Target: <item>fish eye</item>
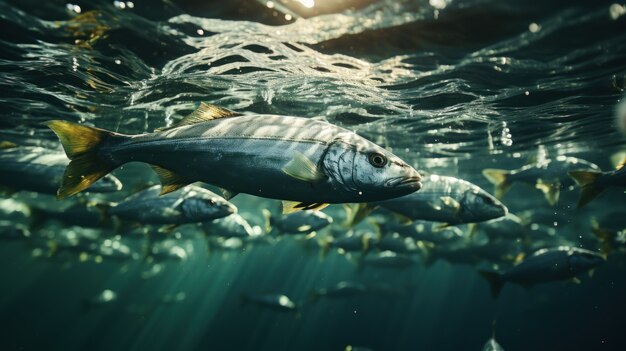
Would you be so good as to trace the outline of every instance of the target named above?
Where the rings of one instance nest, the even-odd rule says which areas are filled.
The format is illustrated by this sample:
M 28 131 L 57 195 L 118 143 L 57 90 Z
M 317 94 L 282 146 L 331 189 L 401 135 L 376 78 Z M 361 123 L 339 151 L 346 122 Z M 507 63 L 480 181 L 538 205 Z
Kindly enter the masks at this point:
M 379 153 L 371 153 L 368 157 L 368 159 L 371 165 L 377 168 L 381 168 L 385 166 L 387 162 L 387 160 L 385 156 Z

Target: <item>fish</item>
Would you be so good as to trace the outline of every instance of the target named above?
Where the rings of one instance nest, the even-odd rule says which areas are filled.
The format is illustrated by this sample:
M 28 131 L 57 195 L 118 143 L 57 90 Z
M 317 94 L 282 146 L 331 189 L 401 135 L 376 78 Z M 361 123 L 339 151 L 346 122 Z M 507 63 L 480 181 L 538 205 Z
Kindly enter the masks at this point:
M 477 227 L 482 231 L 492 240 L 501 238 L 510 239 L 524 239 L 528 233 L 528 229 L 521 218 L 511 213 L 507 213 L 505 216 L 482 223 Z
M 453 177 L 434 175 L 429 175 L 423 179 L 423 185 L 420 191 L 404 196 L 382 201 L 373 202 L 368 205 L 379 206 L 412 220 L 421 220 L 441 222 L 450 225 L 481 222 L 504 216 L 508 211 L 507 207 L 491 195 L 479 187 L 467 181 Z M 357 213 L 356 217 L 361 217 Z
M 81 308 L 83 313 L 88 311 L 96 307 L 102 307 L 108 305 L 117 301 L 118 299 L 118 293 L 110 289 L 106 289 L 89 298 L 81 299 Z
M 568 173 L 574 180 L 581 190 L 579 200 L 577 204 L 578 208 L 582 208 L 603 192 L 610 187 L 618 187 L 622 188 L 626 187 L 626 159 L 620 164 L 618 169 L 612 171 L 604 172 L 596 170 L 586 170 L 570 171 Z
M 116 229 L 116 222 L 102 212 L 102 206 L 108 207 L 112 205 L 105 202 L 88 201 L 90 202 L 81 201 L 74 204 L 69 207 L 60 209 L 54 208 L 35 206 L 30 206 L 30 228 L 35 229 L 39 228 L 45 223 L 49 221 L 56 221 L 68 226 L 77 226 L 91 228 L 112 229 Z
M 494 193 L 497 199 L 501 199 L 515 182 L 525 183 L 534 187 L 542 191 L 547 202 L 553 207 L 558 201 L 561 189 L 569 185 L 568 180 L 568 172 L 577 171 L 601 171 L 597 165 L 582 159 L 562 155 L 553 159 L 549 159 L 527 165 L 515 170 L 489 169 L 484 169 L 482 172 L 486 179 L 490 181 L 495 187 Z
M 437 228 L 437 226 L 431 222 L 424 221 L 400 222 L 396 220 L 391 219 L 381 222 L 372 222 L 376 226 L 380 236 L 385 236 L 391 234 L 399 234 L 400 236 L 413 239 L 417 241 L 422 241 L 440 244 L 448 244 L 453 243 L 464 238 L 462 230 L 457 227 L 452 226 L 448 226 L 444 228 Z
M 478 271 L 490 284 L 492 295 L 494 298 L 498 296 L 504 284 L 508 282 L 518 284 L 528 288 L 540 283 L 564 280 L 573 280 L 578 274 L 592 269 L 605 262 L 605 258 L 601 255 L 595 252 L 584 249 L 568 246 L 561 246 L 561 247 L 542 249 L 537 251 L 512 268 L 503 272 Z
M 483 351 L 504 351 L 504 348 L 497 342 L 495 338 L 492 337 L 486 342 L 483 348 Z
M 312 301 L 315 302 L 321 298 L 340 299 L 346 298 L 350 298 L 363 295 L 367 293 L 368 291 L 367 287 L 363 284 L 358 282 L 350 281 L 341 281 L 332 287 L 319 289 L 312 293 Z
M 63 178 L 66 167 L 68 164 L 67 157 L 61 152 L 40 147 L 21 146 L 7 149 L 0 150 L 0 187 L 10 193 L 21 191 L 27 191 L 45 194 L 56 195 L 59 184 Z M 114 176 L 109 174 L 96 181 L 89 189 L 90 192 L 99 193 L 109 193 L 118 191 L 122 189 L 122 183 Z
M 267 294 L 246 294 L 242 295 L 242 303 L 252 303 L 258 306 L 282 312 L 298 312 L 299 308 L 297 304 L 291 299 L 287 296 L 282 294 L 274 294 L 271 293 Z
M 12 221 L 0 220 L 0 240 L 20 240 L 27 239 L 31 237 L 31 233 L 29 229 L 25 226 L 18 223 Z
M 373 351 L 372 349 L 365 347 L 359 346 L 347 345 L 344 350 L 345 351 Z
M 323 212 L 312 210 L 301 211 L 285 215 L 275 216 L 267 209 L 263 209 L 263 214 L 265 221 L 265 231 L 269 232 L 273 229 L 282 234 L 305 234 L 318 231 L 328 226 L 333 223 L 333 218 Z
M 202 223 L 202 228 L 206 236 L 215 236 L 227 238 L 245 238 L 253 236 L 260 235 L 248 222 L 248 221 L 239 214 L 235 213 L 228 216 L 211 221 Z
M 368 266 L 370 267 L 388 269 L 403 270 L 413 266 L 418 262 L 413 258 L 404 254 L 400 254 L 390 251 L 384 251 L 371 255 L 367 256 L 360 261 L 361 268 Z
M 376 236 L 375 234 L 369 231 L 364 231 L 360 230 L 356 231 L 350 230 L 345 235 L 336 237 L 328 236 L 320 240 L 320 245 L 322 248 L 322 257 L 324 257 L 331 248 L 336 249 L 340 253 L 354 252 L 367 253 L 372 248 L 371 243 L 375 240 Z
M 105 216 L 117 218 L 122 221 L 144 224 L 165 225 L 176 225 L 192 223 L 201 223 L 228 216 L 237 212 L 237 208 L 232 204 L 220 196 L 206 189 L 193 185 L 186 186 L 177 192 L 161 196 L 161 185 L 154 185 L 130 196 L 118 203 L 100 204 Z
M 391 251 L 396 253 L 407 254 L 413 253 L 419 250 L 414 239 L 404 237 L 397 233 L 392 234 L 384 235 L 379 239 L 374 242 L 374 246 L 380 251 Z
M 150 133 L 126 135 L 62 120 L 47 121 L 46 125 L 57 135 L 70 161 L 58 192 L 58 198 L 68 197 L 87 189 L 95 181 L 127 162 L 136 161 L 150 164 L 161 179 L 163 195 L 197 181 L 222 188 L 227 199 L 241 192 L 262 197 L 283 200 L 283 213 L 309 209 L 320 209 L 331 203 L 350 203 L 382 200 L 409 194 L 420 189 L 421 176 L 415 169 L 385 149 L 346 129 L 314 119 L 287 116 L 242 114 L 202 102 L 199 108 L 173 126 Z
M 193 252 L 193 246 L 191 243 L 175 239 L 168 239 L 156 242 L 151 242 L 145 257 L 148 263 L 170 261 L 186 261 Z
M 495 320 L 493 323 L 492 331 L 492 335 L 490 339 L 486 342 L 483 348 L 483 351 L 504 351 L 503 347 L 496 341 L 495 334 Z

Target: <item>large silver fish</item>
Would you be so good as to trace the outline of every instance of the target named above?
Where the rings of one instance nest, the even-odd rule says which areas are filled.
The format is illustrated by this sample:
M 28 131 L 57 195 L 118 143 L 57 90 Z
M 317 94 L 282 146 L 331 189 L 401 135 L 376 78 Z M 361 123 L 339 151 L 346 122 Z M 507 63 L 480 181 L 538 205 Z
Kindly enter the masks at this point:
M 170 192 L 193 182 L 200 181 L 226 189 L 229 194 L 246 193 L 263 197 L 284 200 L 283 211 L 287 213 L 303 209 L 321 208 L 330 203 L 338 203 L 378 201 L 409 194 L 421 188 L 419 173 L 393 154 L 348 130 L 323 122 L 305 118 L 269 115 L 244 115 L 215 106 L 202 103 L 198 109 L 174 126 L 157 132 L 137 135 L 125 135 L 60 120 L 48 121 L 47 125 L 57 134 L 71 160 L 58 193 L 59 198 L 70 196 L 87 188 L 98 179 L 124 163 L 135 161 L 143 162 L 153 165 L 163 184 L 163 193 Z
M 67 158 L 62 152 L 46 149 L 39 147 L 15 147 L 0 151 L 0 187 L 10 191 L 29 191 L 47 194 L 57 194 L 58 185 L 61 181 L 63 177 L 65 168 L 68 164 Z M 92 185 L 88 191 L 101 193 L 114 192 L 122 188 L 121 182 L 117 178 L 112 175 L 108 174 Z

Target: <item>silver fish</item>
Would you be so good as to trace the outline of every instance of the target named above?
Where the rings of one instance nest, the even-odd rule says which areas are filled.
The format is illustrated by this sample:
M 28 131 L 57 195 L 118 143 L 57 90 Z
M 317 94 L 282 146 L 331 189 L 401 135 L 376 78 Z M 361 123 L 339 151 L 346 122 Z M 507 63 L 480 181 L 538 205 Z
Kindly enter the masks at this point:
M 570 185 L 571 181 L 568 177 L 568 172 L 575 171 L 601 171 L 598 166 L 590 162 L 578 158 L 563 156 L 559 156 L 554 159 L 550 159 L 527 165 L 515 170 L 489 169 L 483 170 L 483 174 L 495 187 L 495 196 L 500 199 L 508 191 L 512 184 L 519 182 L 528 184 L 542 191 L 549 204 L 553 205 L 557 203 L 560 195 L 560 190 L 565 187 Z
M 496 340 L 495 337 L 492 337 L 486 342 L 483 348 L 483 351 L 504 351 L 504 347 L 503 349 Z
M 263 213 L 266 224 L 266 232 L 276 229 L 279 233 L 286 234 L 305 234 L 320 230 L 333 223 L 333 218 L 322 212 L 313 210 L 301 211 L 285 215 L 275 216 L 268 210 L 264 208 Z
M 288 296 L 280 294 L 248 294 L 242 296 L 242 303 L 250 302 L 262 307 L 268 308 L 279 311 L 288 312 L 297 312 L 298 308 L 297 304 L 288 297 Z
M 487 279 L 491 286 L 492 295 L 497 298 L 504 283 L 509 282 L 519 284 L 526 287 L 531 287 L 536 284 L 546 282 L 573 279 L 579 274 L 594 268 L 606 261 L 600 254 L 587 250 L 574 247 L 564 246 L 556 248 L 543 249 L 536 252 L 511 269 L 500 273 L 496 272 L 480 271 L 481 275 Z
M 10 191 L 29 191 L 47 194 L 57 194 L 58 185 L 62 180 L 68 161 L 66 156 L 60 152 L 39 147 L 17 147 L 9 149 L 0 150 L 0 187 L 4 188 Z M 114 192 L 122 189 L 122 183 L 112 175 L 108 174 L 93 184 L 89 190 L 90 192 L 105 193 Z
M 414 220 L 422 220 L 442 222 L 449 224 L 459 224 L 480 222 L 504 216 L 508 211 L 502 203 L 481 188 L 471 183 L 458 178 L 434 175 L 430 175 L 424 179 L 422 189 L 418 192 L 392 199 L 373 203 L 374 204 Z
M 393 220 L 387 220 L 381 223 L 374 223 L 377 227 L 380 234 L 383 235 L 395 234 L 396 233 L 403 237 L 411 238 L 417 241 L 424 241 L 439 244 L 450 244 L 464 239 L 463 231 L 456 227 L 451 226 L 443 228 L 437 228 L 437 225 L 431 222 L 423 221 L 415 221 L 407 223 L 403 223 Z
M 203 223 L 202 226 L 204 231 L 207 236 L 217 236 L 227 238 L 246 238 L 252 236 L 258 235 L 253 228 L 243 217 L 236 213 L 231 215 L 208 222 Z
M 367 266 L 379 268 L 392 269 L 396 269 L 401 270 L 409 268 L 416 264 L 416 260 L 412 257 L 401 254 L 399 254 L 389 251 L 383 251 L 378 253 L 368 256 L 363 259 L 361 263 L 363 266 Z
M 494 240 L 503 238 L 510 239 L 522 239 L 526 237 L 528 230 L 521 219 L 515 215 L 508 212 L 505 216 L 482 223 L 477 227 L 488 236 L 490 240 Z
M 236 207 L 218 195 L 206 189 L 191 185 L 184 188 L 179 192 L 160 196 L 161 189 L 158 184 L 130 196 L 118 204 L 113 204 L 106 210 L 106 214 L 117 218 L 121 220 L 146 224 L 175 224 L 198 223 L 208 221 L 227 216 L 236 212 Z
M 358 282 L 348 281 L 341 281 L 334 286 L 329 288 L 325 288 L 319 289 L 313 292 L 312 297 L 313 303 L 321 298 L 329 298 L 333 299 L 338 298 L 349 298 L 363 295 L 367 293 L 367 287 L 363 284 Z
M 87 188 L 99 178 L 125 163 L 135 161 L 151 164 L 161 179 L 164 194 L 196 181 L 202 181 L 225 189 L 229 195 L 245 193 L 263 197 L 284 200 L 283 211 L 287 213 L 305 209 L 323 208 L 327 203 L 339 203 L 376 201 L 401 196 L 419 190 L 421 177 L 417 171 L 393 154 L 348 130 L 323 122 L 305 118 L 269 115 L 244 115 L 205 103 L 175 126 L 157 132 L 130 136 L 59 120 L 50 121 L 46 124 L 55 132 L 61 141 L 67 155 L 71 160 L 58 193 L 59 198 L 70 196 Z

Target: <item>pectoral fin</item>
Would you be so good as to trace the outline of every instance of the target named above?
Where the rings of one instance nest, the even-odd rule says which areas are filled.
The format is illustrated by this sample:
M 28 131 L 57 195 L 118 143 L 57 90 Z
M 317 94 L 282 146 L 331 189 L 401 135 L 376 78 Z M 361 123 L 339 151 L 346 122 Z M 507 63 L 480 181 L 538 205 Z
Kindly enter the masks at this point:
M 457 213 L 459 212 L 461 207 L 460 203 L 451 197 L 449 196 L 443 196 L 439 198 L 445 206 L 451 208 Z
M 296 212 L 303 210 L 320 210 L 330 205 L 326 203 L 309 203 L 289 201 L 282 201 L 283 209 L 283 214 L 288 214 Z
M 162 187 L 160 195 L 164 195 L 168 193 L 172 192 L 192 183 L 192 181 L 188 180 L 176 173 L 164 168 L 155 165 L 151 165 L 151 166 L 159 178 L 161 183 Z
M 294 155 L 292 160 L 288 162 L 286 166 L 281 169 L 286 174 L 294 178 L 304 181 L 311 182 L 315 182 L 324 179 L 325 175 L 319 170 L 316 164 L 303 154 L 295 150 Z

